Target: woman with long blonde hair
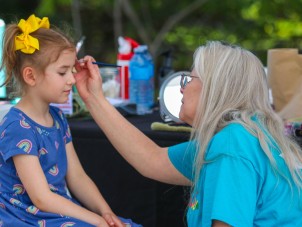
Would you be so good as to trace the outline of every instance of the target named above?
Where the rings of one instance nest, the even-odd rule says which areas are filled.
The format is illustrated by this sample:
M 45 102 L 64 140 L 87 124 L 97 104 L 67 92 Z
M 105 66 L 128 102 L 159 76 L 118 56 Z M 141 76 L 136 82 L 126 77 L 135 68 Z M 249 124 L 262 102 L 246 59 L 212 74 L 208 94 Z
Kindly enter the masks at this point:
M 269 102 L 269 95 L 267 81 L 263 66 L 257 57 L 250 52 L 238 46 L 230 45 L 216 41 L 210 41 L 206 45 L 198 47 L 195 52 L 191 75 L 182 75 L 180 91 L 183 95 L 179 118 L 193 127 L 190 141 L 167 148 L 160 147 L 135 128 L 116 111 L 105 98 L 102 92 L 101 79 L 98 69 L 91 62 L 95 60 L 90 56 L 85 56 L 86 63 L 77 64 L 76 68 L 78 72 L 75 76 L 77 89 L 94 119 L 104 132 L 119 153 L 144 176 L 167 183 L 192 186 L 190 201 L 188 205 L 187 218 L 187 226 L 302 226 L 302 198 L 301 194 L 302 182 L 301 168 L 302 164 L 301 150 L 293 140 L 284 135 L 283 122 L 273 110 Z

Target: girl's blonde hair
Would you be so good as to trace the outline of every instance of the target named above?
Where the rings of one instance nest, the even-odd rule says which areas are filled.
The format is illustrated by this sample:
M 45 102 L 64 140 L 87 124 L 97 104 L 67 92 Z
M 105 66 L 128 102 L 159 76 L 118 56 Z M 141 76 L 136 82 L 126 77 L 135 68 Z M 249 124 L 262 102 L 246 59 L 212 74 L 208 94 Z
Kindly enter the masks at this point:
M 33 67 L 40 72 L 43 73 L 46 67 L 51 63 L 56 61 L 63 50 L 75 51 L 75 45 L 72 39 L 55 27 L 51 27 L 50 29 L 40 28 L 36 31 L 30 34 L 32 36 L 38 39 L 40 48 L 32 54 L 28 54 L 24 53 L 19 50 L 15 51 L 15 37 L 21 34 L 22 30 L 18 27 L 17 23 L 13 23 L 8 25 L 5 31 L 3 39 L 3 51 L 2 62 L 0 70 L 5 70 L 6 74 L 6 78 L 4 83 L 0 85 L 0 86 L 5 85 L 11 87 L 12 92 L 9 96 L 22 96 L 25 91 L 25 85 L 24 81 L 22 77 L 22 71 L 25 67 L 29 66 Z
M 193 68 L 202 81 L 203 85 L 198 108 L 194 122 L 195 129 L 191 135 L 191 139 L 197 142 L 199 151 L 196 155 L 194 172 L 195 176 L 194 185 L 196 184 L 199 177 L 201 168 L 205 162 L 205 151 L 210 141 L 214 135 L 227 125 L 234 122 L 239 123 L 259 139 L 262 148 L 277 173 L 284 177 L 292 187 L 292 181 L 300 190 L 302 186 L 301 180 L 302 176 L 298 163 L 302 163 L 302 157 L 300 147 L 292 140 L 284 135 L 284 126 L 280 117 L 275 113 L 270 104 L 268 87 L 266 74 L 263 66 L 259 59 L 252 53 L 237 46 L 230 45 L 217 41 L 212 41 L 203 46 L 199 47 L 194 54 L 194 59 Z M 275 146 L 273 143 L 277 145 L 277 149 L 281 152 L 293 179 L 288 179 L 277 167 L 276 162 L 269 148 Z M 258 123 L 250 119 L 254 116 L 259 120 Z

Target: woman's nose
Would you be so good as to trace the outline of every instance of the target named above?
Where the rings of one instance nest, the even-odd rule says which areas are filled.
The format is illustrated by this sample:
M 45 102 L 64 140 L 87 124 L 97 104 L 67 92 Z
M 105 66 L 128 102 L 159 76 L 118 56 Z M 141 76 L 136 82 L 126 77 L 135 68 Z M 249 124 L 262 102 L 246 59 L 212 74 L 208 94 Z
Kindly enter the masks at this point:
M 184 88 L 182 86 L 180 89 L 180 93 L 183 94 Z

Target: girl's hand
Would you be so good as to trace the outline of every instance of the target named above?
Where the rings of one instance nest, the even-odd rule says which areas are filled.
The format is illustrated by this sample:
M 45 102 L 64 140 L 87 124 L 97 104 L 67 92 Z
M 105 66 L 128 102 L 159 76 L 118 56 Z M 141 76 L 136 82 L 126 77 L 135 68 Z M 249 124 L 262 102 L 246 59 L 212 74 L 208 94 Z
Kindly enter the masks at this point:
M 110 226 L 107 222 L 103 217 L 100 217 L 100 221 L 99 219 L 98 224 L 95 225 L 98 227 L 110 227 Z
M 105 213 L 102 215 L 103 217 L 109 225 L 109 226 L 120 227 L 124 227 L 127 225 L 124 225 L 121 221 L 115 214 L 111 213 Z

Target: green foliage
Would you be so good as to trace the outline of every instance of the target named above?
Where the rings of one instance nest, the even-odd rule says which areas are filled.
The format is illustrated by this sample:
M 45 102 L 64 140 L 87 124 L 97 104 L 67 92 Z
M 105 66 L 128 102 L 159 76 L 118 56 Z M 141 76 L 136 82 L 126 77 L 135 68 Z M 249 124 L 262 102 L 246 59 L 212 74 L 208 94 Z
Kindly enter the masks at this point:
M 225 1 L 217 0 L 208 0 L 182 18 L 166 32 L 158 49 L 154 52 L 154 57 L 157 61 L 157 69 L 160 65 L 162 60 L 159 54 L 168 49 L 172 49 L 174 55 L 173 68 L 178 69 L 187 69 L 191 67 L 193 53 L 197 46 L 203 44 L 208 40 L 221 40 L 240 45 L 252 51 L 266 64 L 267 49 L 282 47 L 302 48 L 301 38 L 302 34 L 302 16 L 298 9 L 302 9 L 302 0 L 289 1 L 285 0 L 239 0 Z M 85 54 L 89 54 L 102 61 L 115 62 L 117 54 L 117 42 L 114 27 L 114 8 L 118 2 L 128 2 L 135 13 L 141 25 L 145 30 L 149 43 L 142 39 L 142 32 L 133 22 L 124 9 L 121 13 L 121 31 L 119 35 L 132 37 L 139 42 L 151 45 L 167 21 L 193 3 L 201 2 L 203 0 L 154 0 L 150 1 L 142 0 L 133 1 L 119 0 L 78 0 L 80 7 L 79 15 L 81 16 L 82 33 L 86 36 L 85 45 Z M 3 2 L 0 11 L 0 17 L 9 19 L 13 16 L 27 17 L 32 11 L 38 15 L 50 17 L 52 23 L 57 25 L 64 22 L 73 25 L 72 6 L 73 0 L 12 0 Z
M 39 14 L 44 15 L 54 15 L 55 13 L 55 9 L 56 9 L 55 5 L 55 1 L 53 0 L 42 0 L 41 3 L 37 9 L 37 12 L 38 10 Z
M 57 14 L 57 9 L 61 7 L 67 6 L 68 7 L 71 5 L 72 1 L 73 0 L 41 0 L 38 9 L 37 7 L 37 12 L 42 15 L 46 15 L 51 16 L 49 15 L 53 16 Z

